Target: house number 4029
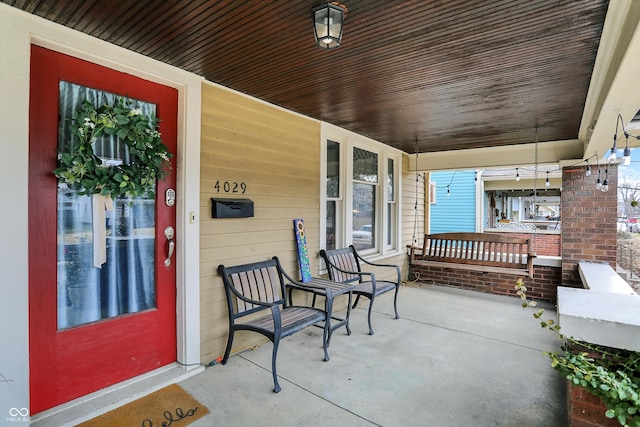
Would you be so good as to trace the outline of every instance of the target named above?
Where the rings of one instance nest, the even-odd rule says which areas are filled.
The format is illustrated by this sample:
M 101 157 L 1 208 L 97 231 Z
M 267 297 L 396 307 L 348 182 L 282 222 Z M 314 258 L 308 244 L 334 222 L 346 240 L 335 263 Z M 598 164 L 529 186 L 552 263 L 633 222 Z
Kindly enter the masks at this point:
M 245 194 L 247 187 L 246 183 L 242 182 L 239 183 L 234 181 L 234 182 L 225 181 L 221 182 L 222 181 L 216 181 L 214 187 L 217 193 L 223 192 L 226 193 L 238 193 Z

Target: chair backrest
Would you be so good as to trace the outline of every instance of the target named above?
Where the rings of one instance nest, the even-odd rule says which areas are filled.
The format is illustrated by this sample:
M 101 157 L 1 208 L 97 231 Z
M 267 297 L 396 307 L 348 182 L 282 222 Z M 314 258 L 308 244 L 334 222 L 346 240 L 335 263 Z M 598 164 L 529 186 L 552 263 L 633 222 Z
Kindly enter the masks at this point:
M 338 270 L 361 272 L 359 262 L 355 254 L 354 250 L 351 246 L 347 248 L 330 250 L 321 250 L 320 254 L 325 261 L 327 267 L 330 280 L 338 282 L 347 283 L 361 280 L 358 274 L 351 274 Z
M 229 312 L 235 319 L 266 308 L 263 306 L 257 305 L 242 298 L 263 302 L 271 302 L 282 301 L 285 294 L 284 287 L 284 281 L 277 259 L 267 261 L 227 267 L 219 264 L 218 271 L 223 279 Z

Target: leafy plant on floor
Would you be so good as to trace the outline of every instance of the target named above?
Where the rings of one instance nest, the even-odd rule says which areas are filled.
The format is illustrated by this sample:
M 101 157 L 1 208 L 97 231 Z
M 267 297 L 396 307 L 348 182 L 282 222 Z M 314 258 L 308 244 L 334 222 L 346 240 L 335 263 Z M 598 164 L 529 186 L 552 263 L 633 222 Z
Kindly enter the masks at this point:
M 640 427 L 640 352 L 611 348 L 575 340 L 562 334 L 559 326 L 551 319 L 543 319 L 544 309 L 536 307 L 536 302 L 527 298 L 527 289 L 522 279 L 517 279 L 515 288 L 522 301 L 522 307 L 532 310 L 534 318 L 539 320 L 541 326 L 557 334 L 564 342 L 559 352 L 544 352 L 551 360 L 551 366 L 575 385 L 580 386 L 601 399 L 607 408 L 605 415 L 609 418 L 616 418 L 621 425 L 632 427 Z

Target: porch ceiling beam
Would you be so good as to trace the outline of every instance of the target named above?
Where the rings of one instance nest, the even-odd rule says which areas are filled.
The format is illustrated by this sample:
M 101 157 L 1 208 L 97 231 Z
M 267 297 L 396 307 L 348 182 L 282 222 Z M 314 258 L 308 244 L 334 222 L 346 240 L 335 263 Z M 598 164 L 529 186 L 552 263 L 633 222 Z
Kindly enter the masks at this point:
M 463 150 L 423 153 L 419 154 L 416 162 L 413 155 L 409 165 L 410 171 L 427 171 L 469 169 L 480 169 L 496 167 L 508 167 L 522 165 L 530 165 L 535 163 L 535 143 Z M 576 139 L 571 140 L 544 142 L 538 143 L 538 164 L 557 164 L 564 160 L 581 158 L 583 153 L 583 143 Z

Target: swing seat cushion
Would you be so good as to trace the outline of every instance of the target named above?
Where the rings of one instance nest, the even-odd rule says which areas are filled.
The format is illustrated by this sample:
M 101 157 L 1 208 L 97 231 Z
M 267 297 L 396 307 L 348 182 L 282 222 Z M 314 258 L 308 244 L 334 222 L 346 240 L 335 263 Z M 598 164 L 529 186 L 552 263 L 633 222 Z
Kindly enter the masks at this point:
M 429 234 L 425 235 L 422 247 L 409 245 L 410 265 L 415 266 L 427 266 L 508 274 L 533 277 L 533 261 L 536 256 L 531 250 L 531 244 L 529 239 L 502 234 L 493 234 L 460 232 L 461 233 L 449 233 Z

